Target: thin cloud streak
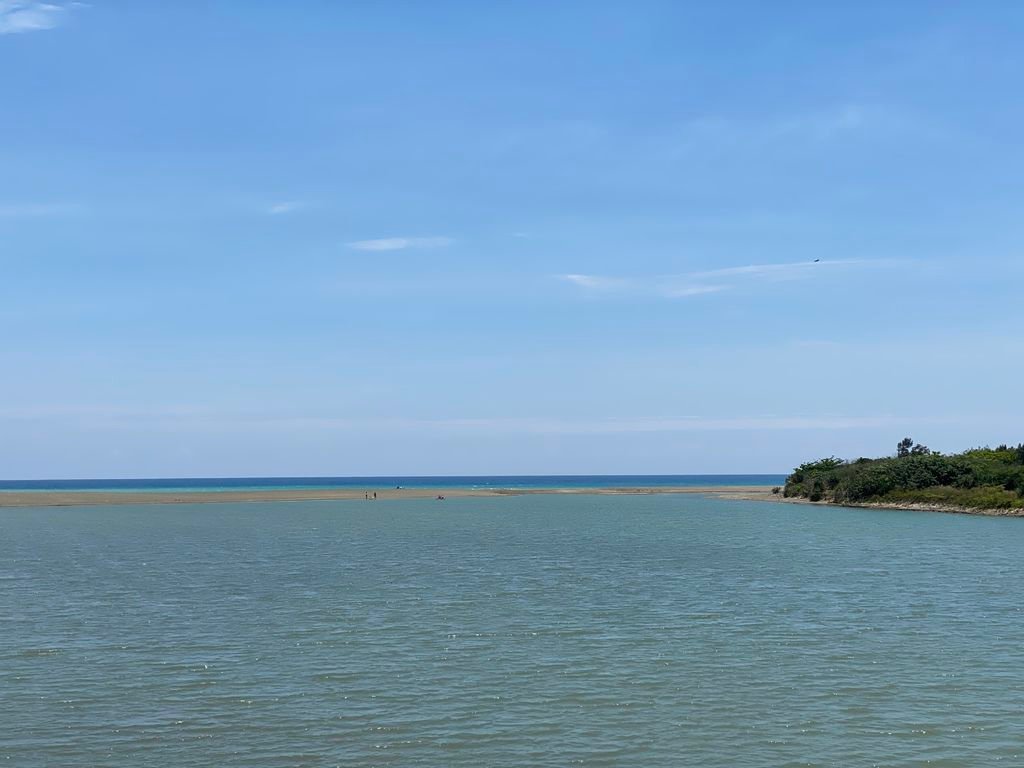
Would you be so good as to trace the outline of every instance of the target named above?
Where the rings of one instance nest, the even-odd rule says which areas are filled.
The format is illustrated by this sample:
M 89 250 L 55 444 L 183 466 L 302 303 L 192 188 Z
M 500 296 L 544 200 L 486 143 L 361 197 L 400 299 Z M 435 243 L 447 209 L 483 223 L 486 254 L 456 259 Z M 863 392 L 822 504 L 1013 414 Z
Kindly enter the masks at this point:
M 885 415 L 877 416 L 774 417 L 726 418 L 617 418 L 590 420 L 570 420 L 527 418 L 517 419 L 460 419 L 397 421 L 391 424 L 405 428 L 419 428 L 538 434 L 592 435 L 670 432 L 811 430 L 872 428 L 917 424 L 921 421 Z
M 841 260 L 807 261 L 782 263 L 747 265 L 704 271 L 686 273 L 680 277 L 696 278 L 717 277 L 744 275 L 753 275 L 757 276 L 770 275 L 784 275 L 801 274 L 810 269 L 818 269 L 839 266 L 857 265 L 882 262 L 879 260 L 874 261 L 859 259 L 839 259 Z
M 868 266 L 889 266 L 902 262 L 884 259 L 840 259 L 830 260 L 746 265 L 678 274 L 647 277 L 627 278 L 575 273 L 559 275 L 560 279 L 592 293 L 618 293 L 659 296 L 665 298 L 683 298 L 727 291 L 739 286 L 752 277 L 779 281 L 809 278 L 816 271 L 839 267 Z
M 31 0 L 0 0 L 0 34 L 17 34 L 52 29 L 60 24 L 69 6 L 59 5 Z
M 293 212 L 304 208 L 306 204 L 299 201 L 286 201 L 271 205 L 266 212 L 271 215 L 279 215 Z
M 674 288 L 667 288 L 662 291 L 662 295 L 668 298 L 683 298 L 719 292 L 727 290 L 729 286 L 719 285 L 693 285 Z
M 0 410 L 0 423 L 35 422 L 53 422 L 68 426 L 125 430 L 160 429 L 172 431 L 244 430 L 338 430 L 435 434 L 439 432 L 556 435 L 606 435 L 686 432 L 823 430 L 889 428 L 919 425 L 923 423 L 949 423 L 951 419 L 927 419 L 900 417 L 890 415 L 850 416 L 846 415 L 725 417 L 721 418 L 635 417 L 588 419 L 582 420 L 535 417 L 507 418 L 454 417 L 450 418 L 390 418 L 376 419 L 265 413 L 261 411 L 231 411 L 185 405 L 146 410 L 119 406 L 90 405 Z
M 822 109 L 748 119 L 741 119 L 724 115 L 710 115 L 689 120 L 676 128 L 671 134 L 671 154 L 689 154 L 744 146 L 761 150 L 797 144 L 804 146 L 810 144 L 825 145 L 846 141 L 895 138 L 935 131 L 931 123 L 892 105 L 859 103 L 840 103 Z
M 621 279 L 582 274 L 568 274 L 560 276 L 564 280 L 586 289 L 596 290 L 600 291 L 621 289 L 629 285 L 629 281 Z
M 367 251 L 386 251 L 412 249 L 445 247 L 452 244 L 454 240 L 448 237 L 394 237 L 355 241 L 347 243 L 348 247 L 356 250 Z

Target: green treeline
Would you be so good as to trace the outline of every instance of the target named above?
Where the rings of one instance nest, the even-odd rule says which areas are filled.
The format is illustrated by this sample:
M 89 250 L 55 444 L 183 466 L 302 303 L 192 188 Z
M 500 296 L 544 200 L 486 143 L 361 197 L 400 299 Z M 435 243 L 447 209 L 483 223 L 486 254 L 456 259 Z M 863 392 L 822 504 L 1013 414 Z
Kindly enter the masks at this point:
M 896 456 L 876 459 L 860 458 L 850 462 L 833 457 L 799 465 L 787 479 L 783 491 L 785 497 L 804 497 L 810 500 L 843 503 L 877 502 L 882 503 L 912 502 L 982 509 L 1005 509 L 1024 508 L 1024 445 L 972 449 L 959 454 L 946 455 L 932 451 L 908 438 L 898 443 Z

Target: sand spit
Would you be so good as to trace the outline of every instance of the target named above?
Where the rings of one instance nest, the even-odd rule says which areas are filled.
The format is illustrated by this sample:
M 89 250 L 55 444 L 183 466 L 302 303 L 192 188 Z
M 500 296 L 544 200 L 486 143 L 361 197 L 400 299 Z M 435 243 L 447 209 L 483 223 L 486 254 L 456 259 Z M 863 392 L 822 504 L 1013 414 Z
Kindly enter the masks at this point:
M 685 486 L 675 487 L 653 486 L 624 488 L 578 487 L 526 489 L 516 488 L 444 488 L 260 490 L 223 491 L 0 491 L 0 507 L 41 507 L 119 505 L 324 501 L 364 500 L 367 492 L 371 497 L 376 490 L 378 500 L 436 499 L 439 495 L 448 498 L 515 496 L 530 495 L 629 495 L 694 494 L 711 496 L 720 499 L 800 504 L 817 506 L 892 509 L 1010 517 L 1024 517 L 1024 509 L 975 509 L 944 505 L 913 503 L 872 503 L 838 504 L 823 501 L 812 502 L 804 498 L 788 498 L 772 493 L 772 486 Z
M 372 496 L 375 491 L 378 500 L 437 499 L 438 495 L 447 498 L 511 496 L 540 494 L 593 495 L 707 494 L 728 497 L 732 494 L 746 494 L 751 498 L 765 499 L 771 496 L 769 486 L 705 486 L 663 487 L 655 486 L 623 488 L 553 488 L 535 489 L 463 488 L 337 489 L 206 491 L 0 491 L 0 507 L 38 507 L 137 504 L 174 504 L 356 500 L 364 500 L 367 492 Z

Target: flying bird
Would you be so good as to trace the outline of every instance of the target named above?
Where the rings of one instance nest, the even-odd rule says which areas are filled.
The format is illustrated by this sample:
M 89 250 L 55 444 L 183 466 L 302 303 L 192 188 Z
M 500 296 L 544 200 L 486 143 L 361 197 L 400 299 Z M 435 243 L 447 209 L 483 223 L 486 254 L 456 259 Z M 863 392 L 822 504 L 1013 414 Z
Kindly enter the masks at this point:
M 820 258 L 816 258 L 818 259 L 814 259 L 813 263 L 818 263 L 820 262 Z

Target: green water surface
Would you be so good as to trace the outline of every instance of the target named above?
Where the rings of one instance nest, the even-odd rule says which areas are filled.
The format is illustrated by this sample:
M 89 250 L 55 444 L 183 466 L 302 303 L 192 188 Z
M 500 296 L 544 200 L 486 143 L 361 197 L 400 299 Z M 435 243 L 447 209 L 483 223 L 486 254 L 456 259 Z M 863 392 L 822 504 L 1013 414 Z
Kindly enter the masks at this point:
M 0 765 L 23 766 L 841 766 L 975 766 L 1024 764 L 1024 520 L 715 500 L 694 496 L 535 496 L 431 500 L 0 509 Z

